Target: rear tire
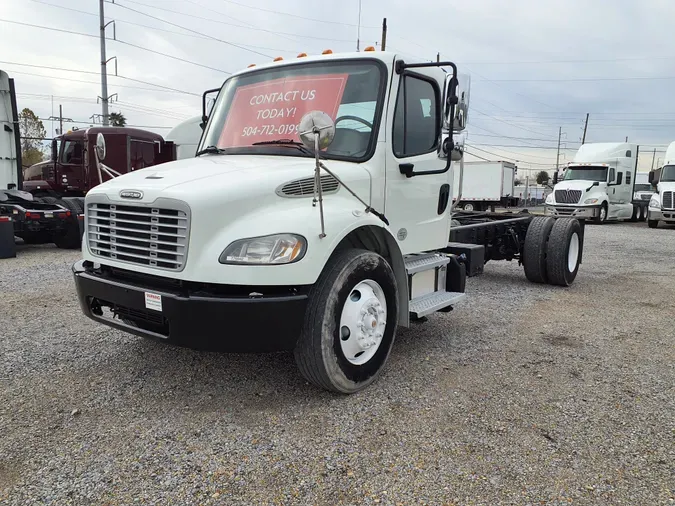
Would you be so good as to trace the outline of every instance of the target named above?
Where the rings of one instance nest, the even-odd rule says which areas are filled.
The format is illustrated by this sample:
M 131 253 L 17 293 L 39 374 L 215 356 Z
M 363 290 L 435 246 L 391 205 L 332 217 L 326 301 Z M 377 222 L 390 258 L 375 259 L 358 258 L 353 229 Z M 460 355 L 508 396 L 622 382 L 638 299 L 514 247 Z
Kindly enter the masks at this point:
M 567 286 L 571 285 L 577 275 L 581 257 L 582 246 L 581 231 L 581 227 L 579 223 L 576 219 L 564 218 L 566 219 L 558 219 L 552 228 L 547 247 L 547 271 L 549 284 L 563 286 Z
M 547 278 L 546 258 L 547 252 L 547 244 L 549 239 L 549 235 L 556 220 L 551 217 L 535 217 L 531 221 L 526 234 L 523 253 L 523 264 L 526 277 L 529 281 L 537 283 L 547 283 Z
M 398 292 L 393 270 L 383 257 L 371 251 L 350 249 L 339 252 L 329 261 L 317 282 L 311 289 L 302 332 L 294 352 L 297 365 L 303 377 L 316 386 L 335 392 L 348 394 L 357 392 L 369 386 L 379 375 L 387 360 L 394 341 L 398 317 Z
M 641 209 L 640 220 L 638 220 L 642 222 L 646 221 L 648 211 L 647 207 L 642 207 Z
M 475 210 L 474 204 L 472 203 L 467 203 L 463 205 L 463 210 L 471 212 Z
M 647 220 L 648 227 L 654 229 L 658 227 L 658 220 Z

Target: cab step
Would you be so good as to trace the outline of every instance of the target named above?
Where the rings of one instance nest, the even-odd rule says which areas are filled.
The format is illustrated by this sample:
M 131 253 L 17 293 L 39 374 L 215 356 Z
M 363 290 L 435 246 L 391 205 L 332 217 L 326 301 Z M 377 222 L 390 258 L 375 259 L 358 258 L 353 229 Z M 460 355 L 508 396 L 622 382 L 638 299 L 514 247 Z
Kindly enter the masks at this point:
M 418 319 L 434 312 L 448 308 L 463 298 L 464 293 L 446 291 L 447 279 L 447 269 L 451 259 L 448 255 L 433 253 L 408 255 L 404 260 L 406 271 L 408 276 L 409 300 L 409 311 L 411 318 Z
M 446 308 L 455 304 L 465 297 L 464 293 L 441 291 L 431 293 L 418 298 L 411 301 L 409 305 L 409 311 L 411 316 L 416 319 Z

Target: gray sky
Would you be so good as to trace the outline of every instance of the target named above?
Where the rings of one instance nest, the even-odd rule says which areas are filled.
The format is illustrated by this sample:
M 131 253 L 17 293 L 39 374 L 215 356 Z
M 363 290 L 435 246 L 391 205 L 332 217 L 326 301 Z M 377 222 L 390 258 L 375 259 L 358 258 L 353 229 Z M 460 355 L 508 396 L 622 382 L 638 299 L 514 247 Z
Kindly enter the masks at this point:
M 586 112 L 591 113 L 586 142 L 623 141 L 626 137 L 641 144 L 640 169 L 649 170 L 654 147 L 661 151 L 675 136 L 675 112 L 671 90 L 675 82 L 675 42 L 669 35 L 669 22 L 675 6 L 670 0 L 569 0 L 562 2 L 483 0 L 465 2 L 361 0 L 361 48 L 380 41 L 382 17 L 388 18 L 387 48 L 408 55 L 434 59 L 438 51 L 443 59 L 451 59 L 472 76 L 469 151 L 488 159 L 518 160 L 520 168 L 545 169 L 555 164 L 558 127 L 563 127 L 562 165 L 571 159 L 580 142 Z M 117 41 L 107 41 L 108 57 L 117 56 L 119 77 L 114 76 L 114 61 L 109 67 L 109 94 L 116 93 L 119 101 L 110 108 L 125 113 L 128 123 L 166 134 L 176 123 L 200 113 L 200 96 L 203 90 L 220 86 L 230 72 L 280 56 L 291 58 L 300 52 L 319 53 L 327 47 L 336 52 L 356 49 L 359 0 L 317 3 L 297 0 L 119 0 L 105 4 L 106 19 L 115 20 Z M 19 107 L 30 107 L 43 119 L 58 114 L 58 105 L 62 103 L 64 116 L 80 122 L 64 125 L 86 127 L 92 115 L 102 112 L 96 102 L 99 90 L 98 0 L 0 0 L 0 67 L 16 79 Z M 93 35 L 85 36 L 17 24 L 22 23 Z M 79 72 L 25 66 L 28 65 L 74 70 Z M 50 136 L 52 122 L 44 122 Z

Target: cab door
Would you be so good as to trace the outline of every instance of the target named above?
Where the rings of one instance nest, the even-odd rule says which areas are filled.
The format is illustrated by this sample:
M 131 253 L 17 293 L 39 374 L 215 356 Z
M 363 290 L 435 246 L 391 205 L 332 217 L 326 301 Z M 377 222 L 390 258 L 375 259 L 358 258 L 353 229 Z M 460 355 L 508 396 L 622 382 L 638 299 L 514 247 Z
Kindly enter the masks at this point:
M 436 79 L 431 78 L 429 73 L 404 71 L 393 84 L 388 106 L 386 127 L 392 141 L 387 143 L 385 213 L 403 254 L 430 250 L 447 245 L 449 230 L 449 212 L 451 197 L 450 179 L 452 171 L 433 174 L 446 168 L 446 160 L 438 156 L 441 139 L 442 92 Z M 410 177 L 406 176 L 412 172 L 416 175 Z

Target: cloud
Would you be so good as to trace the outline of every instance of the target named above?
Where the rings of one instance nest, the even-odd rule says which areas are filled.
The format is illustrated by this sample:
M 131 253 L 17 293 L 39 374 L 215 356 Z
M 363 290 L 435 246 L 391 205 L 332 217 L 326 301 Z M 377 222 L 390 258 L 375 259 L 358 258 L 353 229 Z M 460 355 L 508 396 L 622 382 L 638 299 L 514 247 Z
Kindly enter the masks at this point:
M 473 75 L 470 141 L 478 147 L 504 158 L 521 160 L 521 166 L 539 169 L 555 163 L 558 128 L 562 126 L 566 160 L 570 160 L 581 136 L 586 111 L 591 114 L 586 141 L 630 140 L 662 149 L 675 137 L 675 111 L 669 103 L 675 79 L 655 79 L 675 76 L 675 42 L 668 35 L 672 3 L 666 0 L 653 0 L 648 7 L 628 0 L 569 0 L 563 3 L 491 0 L 446 4 L 428 0 L 363 0 L 361 16 L 360 47 L 379 43 L 382 18 L 388 17 L 388 47 L 407 57 L 435 58 L 437 52 Z M 116 5 L 105 3 L 106 19 L 115 20 L 116 39 L 138 47 L 108 40 L 107 57 L 117 56 L 119 75 L 193 93 L 184 95 L 115 76 L 109 66 L 108 94 L 116 93 L 119 100 L 110 109 L 123 111 L 130 124 L 152 127 L 172 127 L 182 119 L 200 114 L 202 90 L 220 86 L 228 74 L 177 60 L 179 58 L 229 72 L 279 56 L 290 58 L 299 52 L 350 51 L 356 49 L 358 1 L 326 2 L 309 10 L 307 2 L 260 0 L 248 8 L 245 0 L 118 0 Z M 2 61 L 86 71 L 90 74 L 0 64 L 16 80 L 20 107 L 30 107 L 42 118 L 50 117 L 62 103 L 65 115 L 83 123 L 99 112 L 99 39 L 0 22 L 0 47 L 12 49 L 3 51 Z M 27 0 L 20 2 L 3 1 L 2 19 L 98 35 L 97 2 L 70 0 Z M 640 163 L 643 169 L 651 165 L 651 156 L 644 156 Z M 646 79 L 616 80 L 582 80 L 638 77 Z M 152 128 L 163 134 L 168 128 Z

